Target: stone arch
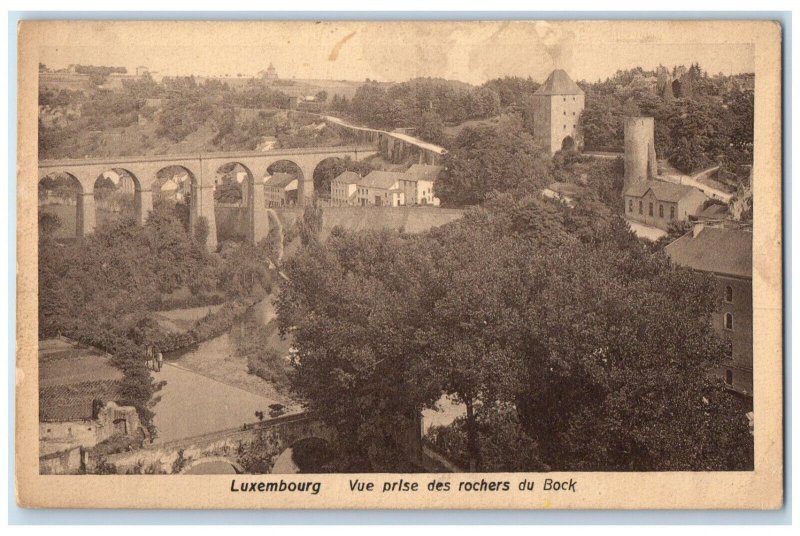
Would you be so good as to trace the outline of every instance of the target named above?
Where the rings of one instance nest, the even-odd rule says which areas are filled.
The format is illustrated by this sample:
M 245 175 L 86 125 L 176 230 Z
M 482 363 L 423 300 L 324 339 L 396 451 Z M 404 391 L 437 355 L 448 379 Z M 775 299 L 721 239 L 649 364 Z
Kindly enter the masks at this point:
M 61 228 L 55 231 L 55 236 L 62 238 L 80 238 L 86 235 L 85 224 L 84 189 L 80 180 L 73 174 L 66 172 L 50 172 L 41 177 L 38 182 L 38 210 L 40 214 L 48 213 L 58 217 L 61 222 Z M 94 228 L 94 214 L 92 210 L 91 230 Z M 67 230 L 72 227 L 72 232 Z
M 240 464 L 225 457 L 217 456 L 207 456 L 189 462 L 180 472 L 180 474 L 241 474 L 245 472 Z
M 577 148 L 575 140 L 572 136 L 567 136 L 562 140 L 561 149 L 563 151 L 573 151 Z
M 182 165 L 175 164 L 160 168 L 154 174 L 149 185 L 152 205 L 156 205 L 167 202 L 174 203 L 176 213 L 188 232 L 194 228 L 197 212 L 194 193 L 198 184 L 197 179 L 193 171 Z M 164 189 L 168 183 L 170 188 Z M 175 188 L 170 187 L 174 184 Z
M 330 198 L 330 183 L 336 176 L 345 171 L 349 157 L 347 156 L 330 156 L 317 162 L 312 173 L 311 182 L 315 196 L 325 199 Z
M 310 187 L 313 192 L 313 186 L 309 185 L 301 164 L 289 158 L 281 158 L 271 163 L 266 170 L 265 192 L 266 206 L 270 208 L 274 207 L 298 205 L 303 203 L 306 190 Z M 283 174 L 293 175 L 293 180 L 290 179 Z
M 237 241 L 248 240 L 252 242 L 254 237 L 253 233 L 254 209 L 259 202 L 264 205 L 263 196 L 257 201 L 255 193 L 255 176 L 249 167 L 240 161 L 233 160 L 217 166 L 214 177 L 214 206 L 217 236 L 219 240 L 232 240 Z
M 137 176 L 128 169 L 120 167 L 114 167 L 100 172 L 93 182 L 92 189 L 96 210 L 106 214 L 105 220 L 109 213 L 119 212 L 123 216 L 130 214 L 139 225 L 143 224 L 149 212 L 152 208 L 152 199 L 145 204 L 142 203 L 142 189 L 141 182 Z
M 275 459 L 271 473 L 276 474 L 299 473 L 316 473 L 325 472 L 325 467 L 334 460 L 334 453 L 331 443 L 326 439 L 313 435 L 298 439 L 282 451 Z

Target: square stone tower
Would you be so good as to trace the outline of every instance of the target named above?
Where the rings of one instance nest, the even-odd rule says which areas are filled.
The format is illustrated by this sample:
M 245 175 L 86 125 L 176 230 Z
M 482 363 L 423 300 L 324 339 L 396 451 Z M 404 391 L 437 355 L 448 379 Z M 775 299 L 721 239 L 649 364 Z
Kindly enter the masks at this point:
M 583 142 L 579 129 L 579 118 L 585 104 L 585 94 L 563 69 L 556 69 L 549 75 L 544 83 L 534 94 L 533 106 L 534 122 L 534 137 L 538 145 L 544 147 L 551 155 L 562 149 L 581 149 Z

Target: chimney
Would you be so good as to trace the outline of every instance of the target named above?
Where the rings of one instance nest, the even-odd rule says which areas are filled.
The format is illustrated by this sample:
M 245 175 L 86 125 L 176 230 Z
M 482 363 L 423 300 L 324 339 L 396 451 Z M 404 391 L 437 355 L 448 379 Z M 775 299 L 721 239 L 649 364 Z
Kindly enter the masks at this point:
M 693 238 L 697 237 L 703 230 L 705 226 L 705 225 L 701 223 L 698 223 L 693 226 L 692 230 L 692 234 Z

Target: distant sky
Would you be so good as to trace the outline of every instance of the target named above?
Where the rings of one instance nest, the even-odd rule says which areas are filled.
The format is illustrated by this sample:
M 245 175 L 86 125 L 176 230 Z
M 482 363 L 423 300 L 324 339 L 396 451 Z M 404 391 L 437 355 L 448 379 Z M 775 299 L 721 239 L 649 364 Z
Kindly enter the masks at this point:
M 477 84 L 498 76 L 517 75 L 542 80 L 555 67 L 565 68 L 574 79 L 595 80 L 613 75 L 616 70 L 639 66 L 650 70 L 661 64 L 668 66 L 698 62 L 709 74 L 754 72 L 754 47 L 732 27 L 682 27 L 679 32 L 669 24 L 518 22 L 440 23 L 365 23 L 361 22 L 285 23 L 170 23 L 120 22 L 111 24 L 82 23 L 43 25 L 43 40 L 49 44 L 40 49 L 40 61 L 52 68 L 63 68 L 72 63 L 126 67 L 131 73 L 139 64 L 164 75 L 255 75 L 272 63 L 281 78 L 313 78 L 360 81 L 367 78 L 385 81 L 401 81 L 420 76 L 442 77 Z

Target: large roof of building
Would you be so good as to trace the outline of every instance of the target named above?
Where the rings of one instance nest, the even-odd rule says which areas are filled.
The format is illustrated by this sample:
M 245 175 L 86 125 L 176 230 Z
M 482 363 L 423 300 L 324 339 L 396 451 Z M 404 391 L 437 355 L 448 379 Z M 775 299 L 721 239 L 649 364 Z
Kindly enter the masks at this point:
M 584 94 L 583 90 L 575 83 L 563 69 L 555 69 L 547 78 L 540 88 L 535 93 L 535 95 L 580 95 Z
M 419 164 L 414 164 L 404 173 L 407 175 L 406 179 L 433 181 L 436 179 L 443 168 L 442 166 Z
M 265 181 L 265 185 L 269 187 L 276 188 L 283 188 L 289 185 L 296 178 L 293 174 L 284 172 L 278 172 L 273 174 Z
M 361 180 L 360 184 L 364 187 L 371 188 L 391 189 L 398 180 L 402 180 L 407 178 L 405 174 L 401 172 L 383 171 L 376 170 L 371 172 Z
M 752 278 L 752 232 L 736 229 L 730 229 L 711 227 L 696 224 L 694 230 L 666 246 L 665 251 L 675 264 L 703 271 L 740 277 Z
M 625 192 L 625 196 L 642 197 L 650 190 L 652 190 L 656 198 L 661 201 L 677 202 L 694 191 L 701 192 L 692 186 L 676 184 L 670 182 L 655 180 L 644 180 L 632 184 Z
M 342 182 L 346 184 L 357 184 L 361 182 L 362 178 L 360 175 L 352 171 L 346 171 L 335 177 L 334 181 Z

